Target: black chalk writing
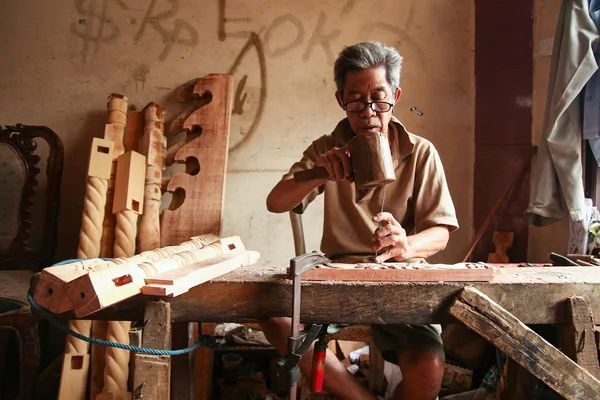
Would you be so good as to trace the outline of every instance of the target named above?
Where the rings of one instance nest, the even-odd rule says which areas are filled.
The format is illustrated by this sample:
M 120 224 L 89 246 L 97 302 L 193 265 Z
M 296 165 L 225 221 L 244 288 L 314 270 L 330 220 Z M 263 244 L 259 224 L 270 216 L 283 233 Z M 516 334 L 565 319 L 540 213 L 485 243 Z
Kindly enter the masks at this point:
M 81 16 L 77 22 L 73 22 L 70 27 L 70 31 L 75 35 L 82 38 L 84 43 L 81 51 L 82 59 L 85 64 L 88 60 L 92 50 L 95 55 L 99 51 L 101 43 L 110 42 L 117 38 L 120 33 L 118 26 L 107 16 L 108 7 L 108 3 L 114 0 L 76 0 L 74 5 Z M 128 9 L 122 1 L 116 0 L 117 4 L 124 9 Z
M 308 59 L 313 48 L 319 45 L 322 46 L 328 60 L 330 64 L 334 64 L 334 57 L 332 52 L 331 47 L 330 41 L 338 37 L 342 32 L 338 30 L 333 31 L 328 34 L 323 34 L 324 26 L 327 20 L 325 13 L 321 12 L 318 19 L 315 29 L 309 41 L 308 46 L 305 52 L 302 57 L 304 61 Z
M 304 29 L 301 21 L 296 17 L 290 14 L 286 14 L 276 18 L 268 27 L 264 35 L 264 48 L 267 55 L 271 57 L 277 57 L 282 55 L 296 47 L 302 44 L 304 37 Z M 271 48 L 272 35 L 276 32 L 276 29 L 284 25 L 285 23 L 289 23 L 295 28 L 295 38 L 290 44 L 274 49 Z
M 161 36 L 164 46 L 159 56 L 159 60 L 165 60 L 175 44 L 179 44 L 190 47 L 194 47 L 198 42 L 198 34 L 194 27 L 185 20 L 178 18 L 174 19 L 174 27 L 170 30 L 163 26 L 163 22 L 168 19 L 175 17 L 179 9 L 179 4 L 177 0 L 167 0 L 171 7 L 166 11 L 154 13 L 157 4 L 159 0 L 152 0 L 147 10 L 142 23 L 134 39 L 137 43 L 142 38 L 148 26 L 154 28 Z

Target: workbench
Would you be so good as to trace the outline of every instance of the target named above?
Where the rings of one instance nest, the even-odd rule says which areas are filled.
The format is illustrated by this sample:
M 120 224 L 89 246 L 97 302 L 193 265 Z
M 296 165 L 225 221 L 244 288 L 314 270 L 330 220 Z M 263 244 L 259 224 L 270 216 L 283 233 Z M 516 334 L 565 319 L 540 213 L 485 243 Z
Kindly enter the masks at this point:
M 454 307 L 464 288 L 473 288 L 501 307 L 492 320 L 505 329 L 512 329 L 519 321 L 502 322 L 502 312 L 507 312 L 524 324 L 542 324 L 557 325 L 588 336 L 594 334 L 593 321 L 600 318 L 600 271 L 594 267 L 522 267 L 518 268 L 500 268 L 491 282 L 374 282 L 352 281 L 302 281 L 301 322 L 368 324 L 410 323 L 415 324 L 442 323 L 456 323 L 457 319 L 449 313 L 449 308 Z M 272 267 L 246 267 L 195 287 L 185 294 L 171 298 L 160 298 L 170 304 L 171 322 L 241 322 L 263 320 L 271 317 L 291 315 L 292 285 L 284 269 Z M 559 352 L 560 356 L 551 355 L 549 370 L 566 371 L 575 366 L 574 376 L 561 376 L 559 382 L 551 382 L 551 386 L 565 387 L 561 394 L 567 398 L 584 398 L 569 394 L 578 385 L 584 385 L 587 378 L 593 384 L 582 389 L 581 394 L 588 394 L 597 386 L 597 356 L 588 374 L 573 363 L 565 366 L 571 362 Z M 86 317 L 103 320 L 142 320 L 150 297 L 139 295 Z M 590 320 L 578 318 L 572 302 L 573 295 L 583 299 L 589 308 Z M 574 351 L 569 356 L 577 362 L 584 349 L 580 338 L 575 337 L 572 341 Z M 597 352 L 594 339 L 585 343 L 587 355 Z M 502 339 L 488 338 L 493 344 L 500 348 Z M 66 321 L 75 315 L 57 315 Z M 533 359 L 530 371 L 534 369 L 539 360 Z M 544 357 L 547 348 L 538 350 Z M 0 278 L 0 294 L 4 282 Z M 523 339 L 532 339 L 527 332 Z M 541 345 L 534 340 L 534 346 Z
M 591 306 L 595 319 L 600 319 L 600 270 L 592 267 L 542 267 L 538 268 L 501 268 L 491 282 L 408 282 L 302 281 L 301 318 L 303 322 L 351 323 L 370 324 L 407 323 L 417 324 L 440 323 L 456 321 L 446 311 L 455 297 L 465 285 L 477 288 L 502 306 L 525 324 L 564 324 L 568 322 L 565 304 L 566 299 L 574 295 L 584 297 Z M 270 317 L 291 315 L 292 286 L 283 269 L 263 267 L 243 268 L 193 288 L 187 293 L 173 298 L 161 299 L 170 302 L 173 322 L 198 321 L 223 322 L 239 322 L 266 319 Z M 151 297 L 139 295 L 133 298 L 91 315 L 86 318 L 114 320 L 142 318 L 145 303 Z

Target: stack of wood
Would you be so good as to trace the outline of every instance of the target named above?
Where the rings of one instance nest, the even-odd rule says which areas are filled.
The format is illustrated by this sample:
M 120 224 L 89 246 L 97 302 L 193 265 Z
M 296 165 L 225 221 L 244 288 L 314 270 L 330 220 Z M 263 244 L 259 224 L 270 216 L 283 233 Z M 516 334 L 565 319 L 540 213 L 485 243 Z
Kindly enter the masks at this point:
M 163 175 L 167 162 L 166 138 L 164 134 L 165 109 L 152 101 L 141 111 L 128 111 L 128 99 L 125 95 L 111 94 L 107 100 L 108 116 L 103 138 L 94 138 L 91 147 L 80 239 L 77 255 L 78 261 L 44 269 L 39 275 L 34 291 L 34 300 L 41 306 L 56 314 L 73 310 L 76 317 L 81 318 L 141 293 L 157 296 L 176 296 L 199 284 L 239 267 L 256 263 L 259 253 L 246 250 L 239 236 L 220 238 L 232 96 L 232 76 L 215 74 L 186 83 L 182 90 L 193 103 L 173 124 L 185 138 L 169 151 L 169 161 L 196 167 L 171 177 L 165 185 Z M 131 399 L 139 377 L 133 376 L 133 391 L 129 386 L 129 351 L 112 347 L 92 346 L 90 368 L 90 345 L 68 334 L 58 399 L 87 399 L 88 374 L 91 370 L 89 399 Z M 129 345 L 131 321 L 103 321 L 73 320 L 68 323 L 72 330 L 83 335 Z M 171 359 L 167 356 L 150 356 L 135 354 L 137 365 L 154 364 L 154 369 L 146 367 L 143 379 L 151 387 L 160 380 L 169 387 Z M 174 194 L 169 208 L 161 212 L 163 189 Z M 151 388 L 144 393 L 150 397 L 168 398 L 168 394 L 154 393 Z M 158 346 L 165 349 L 170 348 L 170 332 Z M 209 105 L 200 100 L 207 95 L 212 98 Z M 199 129 L 203 135 L 192 134 Z M 198 173 L 201 164 L 204 173 Z

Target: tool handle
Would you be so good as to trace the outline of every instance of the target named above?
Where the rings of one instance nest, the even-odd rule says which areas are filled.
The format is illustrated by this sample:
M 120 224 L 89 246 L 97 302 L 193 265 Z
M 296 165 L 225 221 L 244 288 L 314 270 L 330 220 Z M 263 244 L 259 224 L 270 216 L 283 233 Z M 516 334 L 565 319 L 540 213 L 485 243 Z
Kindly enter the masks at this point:
M 316 168 L 304 170 L 294 173 L 294 180 L 297 182 L 304 182 L 319 179 L 324 179 L 329 178 L 329 174 L 326 168 L 322 167 L 314 167 Z
M 322 391 L 324 378 L 325 368 L 325 363 L 327 346 L 324 339 L 319 339 L 314 347 L 312 365 L 310 390 L 314 393 L 319 393 Z

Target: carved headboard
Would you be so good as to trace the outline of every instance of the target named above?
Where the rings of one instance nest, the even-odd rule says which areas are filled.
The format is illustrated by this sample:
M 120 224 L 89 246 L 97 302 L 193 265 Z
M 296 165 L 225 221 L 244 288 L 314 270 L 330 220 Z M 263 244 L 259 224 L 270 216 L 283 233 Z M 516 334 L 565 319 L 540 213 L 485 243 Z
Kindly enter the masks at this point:
M 30 269 L 39 270 L 52 262 L 56 244 L 56 235 L 60 198 L 60 188 L 64 156 L 64 151 L 61 139 L 50 129 L 43 126 L 27 126 L 19 124 L 15 126 L 0 127 L 0 269 Z M 39 238 L 35 244 L 32 238 L 33 234 Z M 44 163 L 40 163 L 41 159 L 40 154 L 46 158 Z M 45 170 L 45 177 L 39 174 Z

